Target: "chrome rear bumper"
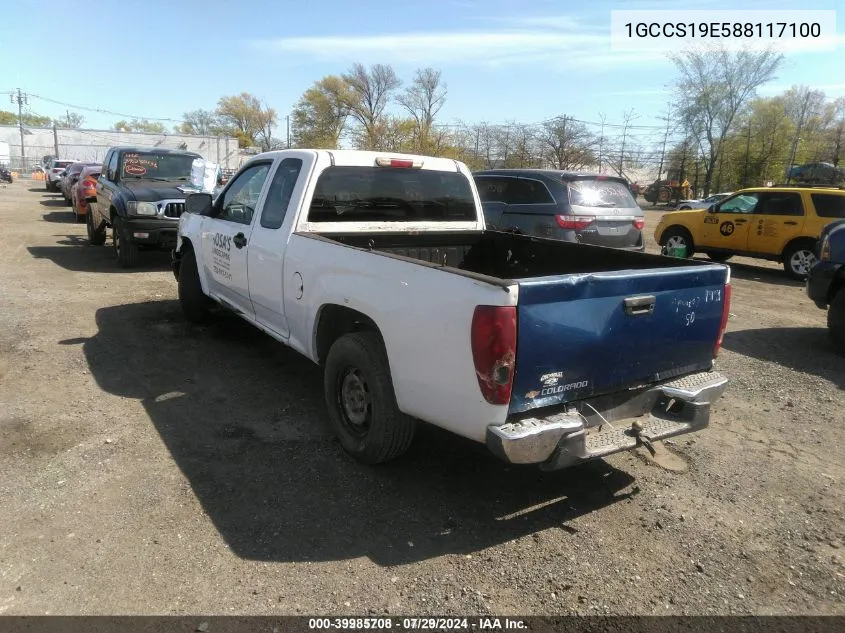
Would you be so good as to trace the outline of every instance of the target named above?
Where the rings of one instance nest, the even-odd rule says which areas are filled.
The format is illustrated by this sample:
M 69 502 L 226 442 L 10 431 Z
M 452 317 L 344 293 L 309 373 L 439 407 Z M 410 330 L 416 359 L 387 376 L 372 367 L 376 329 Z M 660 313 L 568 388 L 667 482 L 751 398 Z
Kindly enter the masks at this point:
M 541 418 L 523 418 L 498 426 L 488 426 L 486 444 L 491 451 L 505 461 L 516 464 L 538 464 L 545 470 L 556 470 L 636 447 L 640 442 L 639 433 L 651 440 L 659 440 L 703 429 L 709 424 L 710 406 L 724 393 L 728 380 L 716 372 L 710 371 L 690 375 L 636 391 L 629 391 L 572 403 L 568 411 Z

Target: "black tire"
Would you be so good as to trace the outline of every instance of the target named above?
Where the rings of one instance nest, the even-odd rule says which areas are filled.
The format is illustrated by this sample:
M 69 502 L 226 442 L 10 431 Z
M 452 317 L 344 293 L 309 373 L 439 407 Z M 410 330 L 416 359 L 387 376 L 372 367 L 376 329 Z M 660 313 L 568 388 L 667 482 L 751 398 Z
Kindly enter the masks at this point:
M 829 306 L 827 318 L 828 329 L 835 346 L 840 354 L 845 354 L 845 289 L 840 289 L 833 298 Z
M 179 268 L 178 287 L 178 297 L 183 314 L 188 322 L 200 324 L 207 321 L 211 315 L 215 304 L 212 300 L 203 293 L 199 277 L 195 254 L 191 248 L 184 252 Z
M 380 336 L 373 332 L 358 332 L 344 335 L 332 345 L 326 361 L 324 377 L 324 394 L 332 426 L 344 450 L 357 460 L 369 464 L 378 464 L 398 457 L 407 451 L 413 439 L 416 421 L 398 411 L 386 354 Z
M 95 228 L 94 223 L 94 216 L 90 207 L 86 216 L 86 222 L 88 238 L 90 244 L 96 246 L 102 246 L 106 240 L 106 231 L 104 226 L 100 226 L 99 228 Z
M 723 262 L 727 261 L 732 257 L 732 253 L 716 252 L 707 252 L 707 257 L 712 260 L 716 262 Z
M 790 244 L 784 252 L 782 261 L 786 275 L 795 280 L 802 281 L 806 280 L 810 270 L 817 260 L 815 253 L 815 243 L 809 240 L 801 240 Z
M 113 247 L 118 264 L 121 268 L 128 269 L 136 266 L 138 262 L 139 250 L 137 245 L 132 243 L 127 237 L 127 232 L 125 228 L 123 219 L 119 216 L 115 216 L 113 223 L 113 229 L 112 233 L 113 239 Z
M 660 239 L 660 246 L 666 246 L 671 240 L 676 241 L 682 241 L 686 248 L 686 254 L 687 258 L 691 258 L 695 252 L 693 238 L 687 229 L 679 226 L 672 226 L 665 230 Z M 676 243 L 675 246 L 680 246 L 680 243 Z

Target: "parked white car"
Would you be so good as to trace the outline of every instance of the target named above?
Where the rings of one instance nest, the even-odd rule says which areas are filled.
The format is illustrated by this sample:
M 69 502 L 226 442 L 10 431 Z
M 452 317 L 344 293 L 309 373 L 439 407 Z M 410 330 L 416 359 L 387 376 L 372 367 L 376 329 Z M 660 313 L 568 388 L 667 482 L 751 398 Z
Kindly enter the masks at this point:
M 362 462 L 378 464 L 406 451 L 420 420 L 484 444 L 503 460 L 555 469 L 706 427 L 711 403 L 720 396 L 728 380 L 712 370 L 730 309 L 730 269 L 722 265 L 487 230 L 477 189 L 466 165 L 452 159 L 346 150 L 285 150 L 257 155 L 246 162 L 216 198 L 204 192 L 187 196 L 172 261 L 184 316 L 191 322 L 204 321 L 221 305 L 324 368 L 324 394 L 330 422 L 344 449 Z
M 723 193 L 714 194 L 704 199 L 684 200 L 679 201 L 676 208 L 680 210 L 699 209 L 706 209 L 713 205 L 730 196 L 733 195 L 733 192 L 729 192 Z

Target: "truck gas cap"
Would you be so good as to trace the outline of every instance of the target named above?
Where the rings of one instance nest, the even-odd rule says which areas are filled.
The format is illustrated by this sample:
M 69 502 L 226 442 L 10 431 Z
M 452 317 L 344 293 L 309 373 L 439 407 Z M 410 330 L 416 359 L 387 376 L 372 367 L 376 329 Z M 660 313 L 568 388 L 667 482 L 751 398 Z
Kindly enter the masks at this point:
M 299 272 L 295 272 L 293 277 L 294 281 L 294 287 L 296 295 L 296 299 L 299 300 L 303 297 L 304 292 L 304 288 L 302 276 Z

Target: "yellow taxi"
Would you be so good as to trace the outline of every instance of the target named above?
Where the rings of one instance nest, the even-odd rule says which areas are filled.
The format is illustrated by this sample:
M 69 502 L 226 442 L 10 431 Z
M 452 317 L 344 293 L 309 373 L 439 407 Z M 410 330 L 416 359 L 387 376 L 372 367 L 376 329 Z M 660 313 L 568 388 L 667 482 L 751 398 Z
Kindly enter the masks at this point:
M 658 243 L 671 249 L 685 249 L 687 258 L 699 251 L 716 261 L 727 261 L 733 254 L 782 262 L 787 276 L 803 281 L 816 261 L 815 246 L 823 227 L 832 221 L 845 217 L 845 187 L 810 185 L 786 185 L 744 189 L 705 209 L 665 212 L 653 235 Z

